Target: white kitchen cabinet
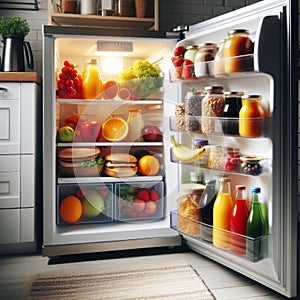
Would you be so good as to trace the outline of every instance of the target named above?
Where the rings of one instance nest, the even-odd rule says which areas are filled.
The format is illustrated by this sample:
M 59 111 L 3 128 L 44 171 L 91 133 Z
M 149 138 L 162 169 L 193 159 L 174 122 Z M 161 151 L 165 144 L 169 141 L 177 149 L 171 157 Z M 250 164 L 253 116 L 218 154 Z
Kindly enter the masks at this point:
M 41 117 L 42 100 L 41 97 L 41 81 L 39 77 L 36 73 L 16 72 L 0 73 L 0 117 L 1 121 L 0 132 L 0 253 L 11 253 L 32 252 L 36 251 L 40 240 L 40 227 L 41 201 L 42 164 L 41 161 L 41 130 L 42 126 Z

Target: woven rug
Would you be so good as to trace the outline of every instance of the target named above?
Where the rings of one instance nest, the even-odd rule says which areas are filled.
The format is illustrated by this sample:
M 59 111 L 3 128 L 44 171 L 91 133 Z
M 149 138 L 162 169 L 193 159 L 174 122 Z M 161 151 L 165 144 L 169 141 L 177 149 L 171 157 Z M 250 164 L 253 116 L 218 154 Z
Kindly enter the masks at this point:
M 26 292 L 25 299 L 80 299 L 88 300 L 95 299 L 108 300 L 112 299 L 116 300 L 157 299 L 162 300 L 166 299 L 179 300 L 183 299 L 196 300 L 211 300 L 215 299 L 202 280 L 191 266 L 184 263 L 173 263 L 175 264 L 146 265 L 132 266 L 124 268 L 115 268 L 108 270 L 91 271 L 60 273 L 47 273 L 37 275 L 31 278 Z

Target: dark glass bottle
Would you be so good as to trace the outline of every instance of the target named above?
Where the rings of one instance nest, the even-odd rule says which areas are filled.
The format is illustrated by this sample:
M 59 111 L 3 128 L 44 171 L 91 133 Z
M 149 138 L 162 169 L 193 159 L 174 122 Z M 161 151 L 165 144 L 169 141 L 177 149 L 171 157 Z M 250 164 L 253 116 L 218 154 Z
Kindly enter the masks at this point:
M 213 214 L 213 208 L 217 193 L 216 186 L 216 180 L 212 179 L 209 179 L 205 181 L 206 185 L 206 188 L 201 198 L 200 203 L 200 220 L 201 224 L 200 229 L 200 236 L 205 240 L 209 242 L 212 242 L 212 236 Z
M 224 92 L 225 102 L 224 108 L 223 111 L 223 133 L 226 134 L 230 134 L 237 135 L 239 134 L 238 121 L 239 116 L 239 112 L 242 106 L 242 97 L 244 93 L 242 92 L 230 91 L 226 91 L 228 92 Z
M 264 258 L 264 243 L 265 225 L 260 202 L 261 190 L 259 187 L 253 187 L 252 190 L 252 205 L 250 213 L 247 221 L 246 232 L 247 237 L 246 248 L 247 257 L 254 261 Z

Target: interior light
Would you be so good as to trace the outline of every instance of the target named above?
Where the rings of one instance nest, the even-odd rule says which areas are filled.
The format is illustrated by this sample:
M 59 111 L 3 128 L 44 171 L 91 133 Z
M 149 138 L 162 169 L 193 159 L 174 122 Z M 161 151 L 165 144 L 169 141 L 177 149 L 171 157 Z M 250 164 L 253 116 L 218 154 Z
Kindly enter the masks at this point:
M 123 67 L 123 63 L 122 58 L 118 57 L 105 57 L 101 59 L 101 64 L 103 71 L 107 73 L 114 74 L 120 73 Z

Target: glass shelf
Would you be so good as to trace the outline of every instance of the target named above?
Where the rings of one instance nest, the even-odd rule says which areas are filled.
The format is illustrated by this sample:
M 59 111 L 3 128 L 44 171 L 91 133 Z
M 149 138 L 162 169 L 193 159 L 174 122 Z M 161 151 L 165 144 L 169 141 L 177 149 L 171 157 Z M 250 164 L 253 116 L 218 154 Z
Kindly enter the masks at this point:
M 223 241 L 226 248 L 221 250 L 229 252 L 251 262 L 256 262 L 268 257 L 268 246 L 270 242 L 271 236 L 270 234 L 254 238 L 234 233 L 230 231 L 215 228 L 207 224 L 187 218 L 181 215 L 176 211 L 172 211 L 170 216 L 171 220 L 171 228 L 175 230 L 184 235 L 187 235 L 197 240 L 203 241 L 203 242 L 208 244 L 215 248 L 212 242 L 213 238 L 213 233 L 223 237 Z

